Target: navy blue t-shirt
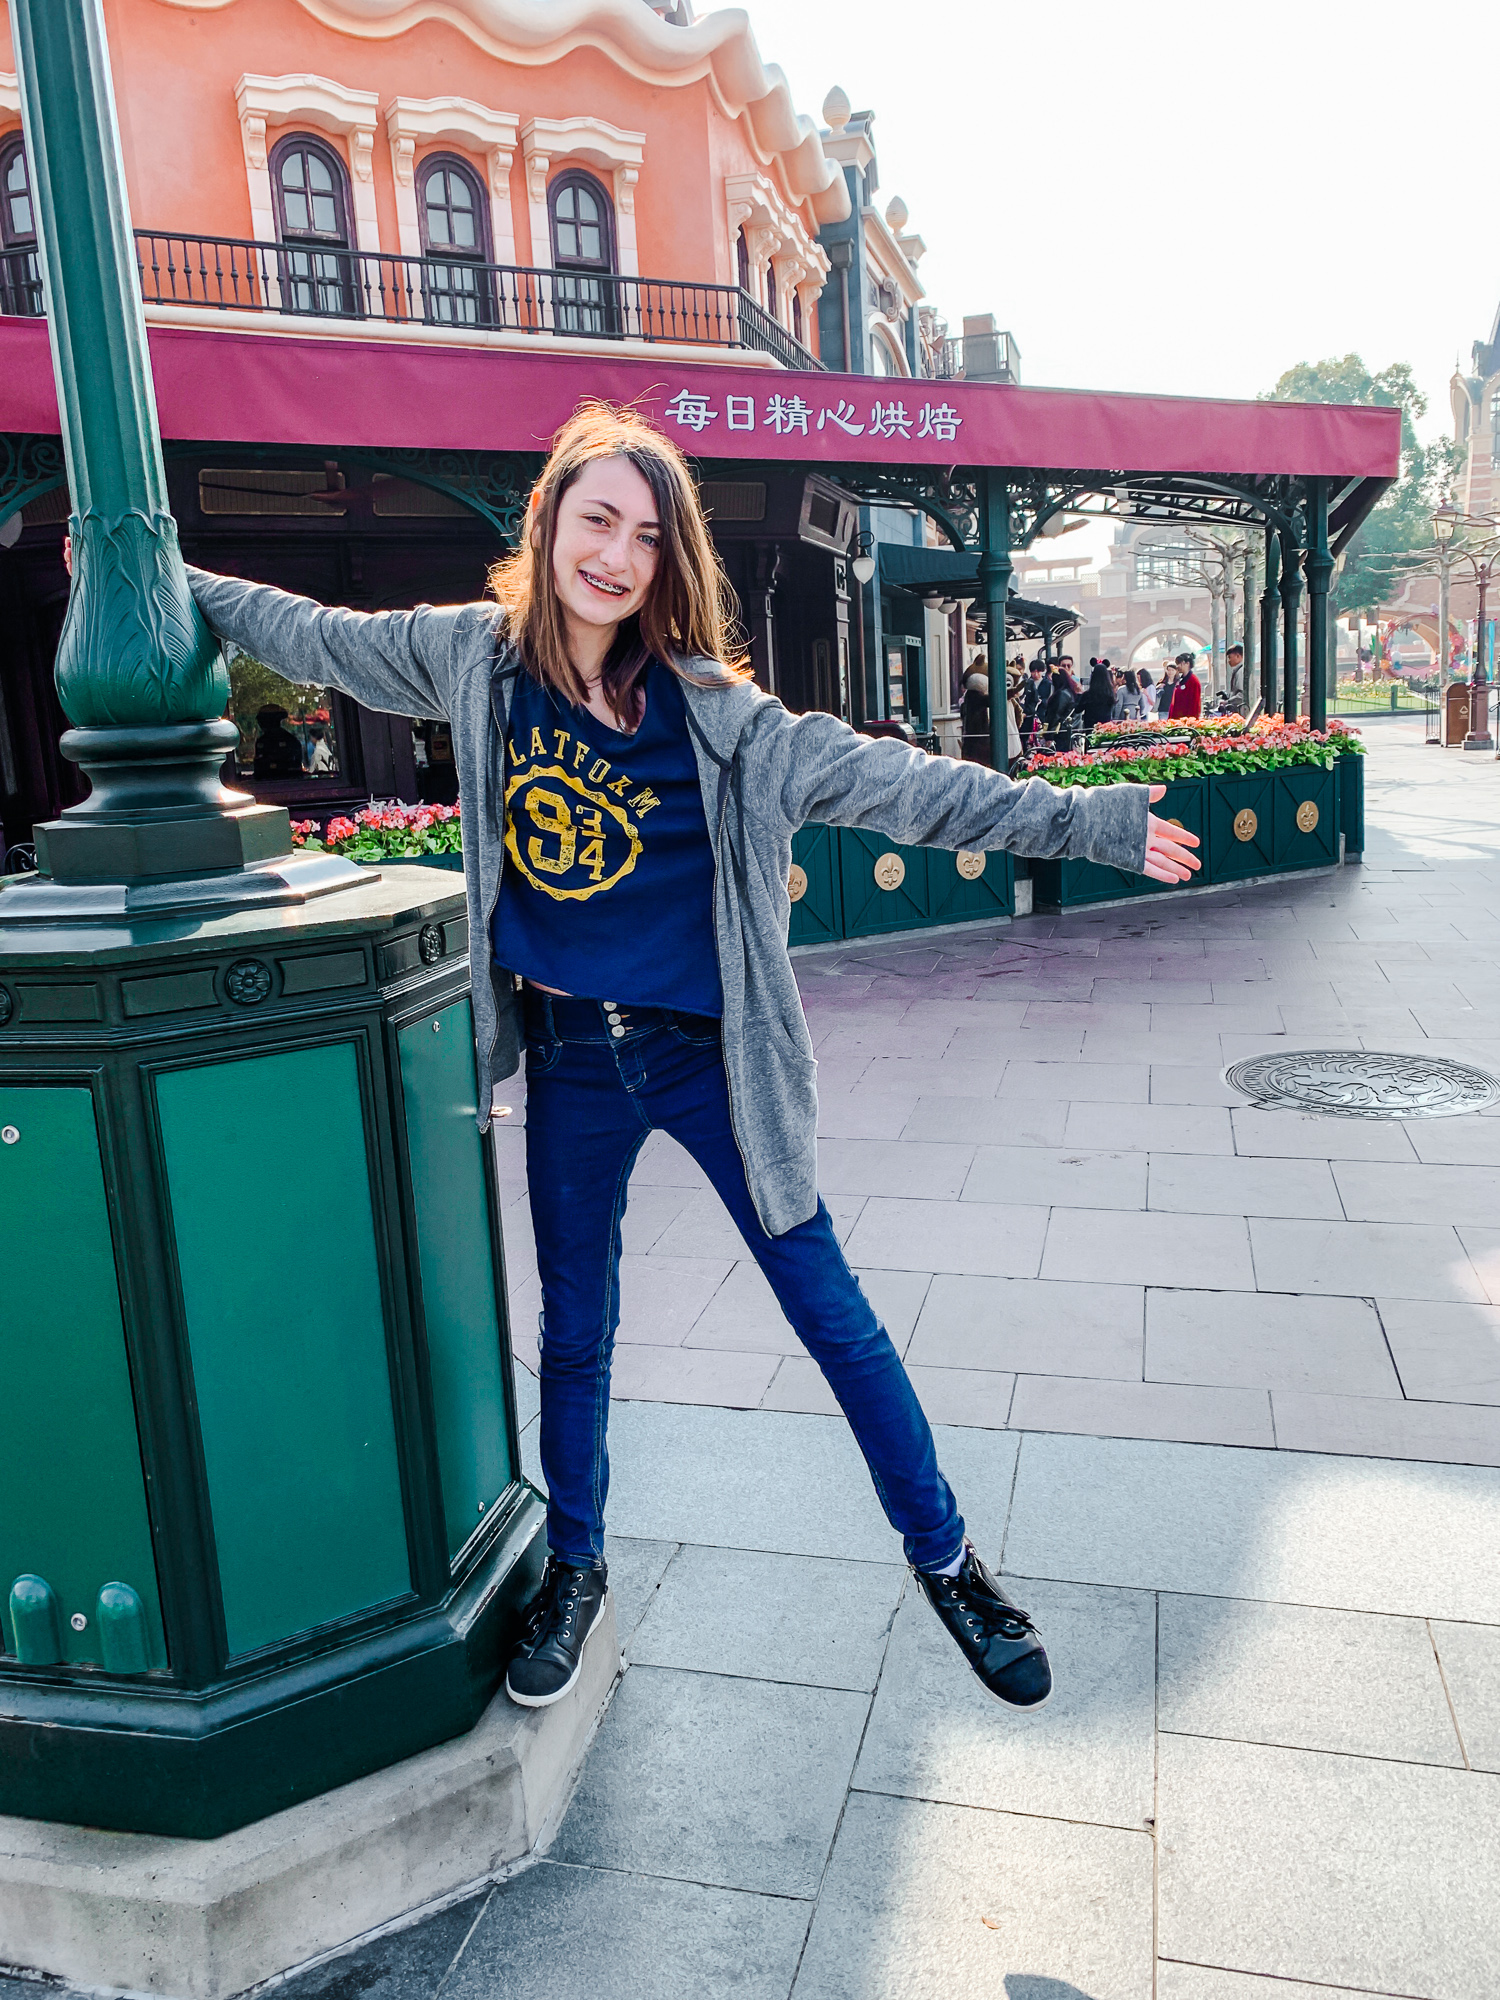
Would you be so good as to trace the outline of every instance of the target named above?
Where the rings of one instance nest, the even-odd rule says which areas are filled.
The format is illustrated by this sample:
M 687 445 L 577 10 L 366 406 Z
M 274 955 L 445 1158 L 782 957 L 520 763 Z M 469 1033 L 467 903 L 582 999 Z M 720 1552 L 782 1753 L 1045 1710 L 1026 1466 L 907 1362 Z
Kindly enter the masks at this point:
M 580 996 L 721 1017 L 722 1001 L 713 916 L 714 860 L 680 684 L 671 670 L 653 659 L 644 674 L 645 714 L 634 735 L 620 733 L 522 673 L 515 680 L 509 718 L 505 802 L 505 865 L 491 932 L 497 961 L 540 985 Z

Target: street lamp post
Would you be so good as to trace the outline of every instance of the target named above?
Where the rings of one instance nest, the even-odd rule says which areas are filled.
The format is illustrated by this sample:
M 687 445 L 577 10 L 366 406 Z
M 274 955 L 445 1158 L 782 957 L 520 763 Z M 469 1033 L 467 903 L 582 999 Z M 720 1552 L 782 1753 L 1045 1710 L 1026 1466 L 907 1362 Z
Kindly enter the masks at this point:
M 37 832 L 38 872 L 0 886 L 0 1764 L 5 1814 L 153 1834 L 212 1837 L 467 1731 L 490 1700 L 541 1558 L 541 1505 L 521 1475 L 492 1150 L 477 1131 L 465 899 L 452 875 L 294 856 L 287 814 L 223 789 L 217 771 L 233 739 L 223 663 L 189 596 L 168 503 L 99 0 L 10 0 L 73 513 L 75 579 L 56 669 L 69 754 L 90 777 L 91 795 Z
M 1433 524 L 1439 571 L 1439 635 L 1437 664 L 1438 698 L 1441 703 L 1448 670 L 1450 654 L 1449 629 L 1451 578 L 1454 539 L 1459 523 L 1459 514 L 1451 499 L 1445 499 L 1435 512 Z

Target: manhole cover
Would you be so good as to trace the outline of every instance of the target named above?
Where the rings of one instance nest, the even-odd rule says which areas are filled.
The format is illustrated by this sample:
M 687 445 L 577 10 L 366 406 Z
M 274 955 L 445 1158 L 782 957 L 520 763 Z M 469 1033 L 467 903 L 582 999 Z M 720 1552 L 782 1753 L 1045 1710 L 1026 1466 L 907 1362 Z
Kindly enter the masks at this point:
M 1500 1080 L 1478 1069 L 1447 1059 L 1360 1051 L 1296 1051 L 1260 1056 L 1229 1066 L 1226 1081 L 1265 1108 L 1289 1108 L 1350 1117 L 1389 1119 L 1447 1116 L 1480 1111 L 1500 1100 Z

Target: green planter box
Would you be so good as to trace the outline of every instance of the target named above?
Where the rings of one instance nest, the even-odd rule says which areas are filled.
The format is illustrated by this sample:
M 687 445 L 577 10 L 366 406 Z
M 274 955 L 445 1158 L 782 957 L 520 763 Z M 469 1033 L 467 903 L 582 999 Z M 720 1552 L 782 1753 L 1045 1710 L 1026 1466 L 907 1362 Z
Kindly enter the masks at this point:
M 1314 766 L 1301 766 L 1274 772 L 1272 811 L 1272 850 L 1276 868 L 1288 870 L 1336 865 L 1338 858 L 1338 825 L 1336 771 Z
M 929 858 L 937 858 L 926 848 L 899 845 L 880 835 L 844 827 L 839 829 L 840 884 L 845 937 L 856 937 L 923 927 L 934 921 L 929 883 Z
M 1274 849 L 1274 808 L 1277 772 L 1269 771 L 1240 777 L 1207 779 L 1207 830 L 1205 875 L 1210 882 L 1217 883 L 1274 872 L 1276 865 Z
M 928 890 L 932 922 L 941 924 L 1008 917 L 1014 912 L 1014 864 L 1010 854 L 998 851 L 960 855 L 948 850 L 928 849 Z M 972 872 L 976 863 L 981 864 L 977 874 Z
M 1339 756 L 1335 768 L 1337 787 L 1339 825 L 1344 837 L 1345 855 L 1363 855 L 1365 843 L 1364 786 L 1364 754 L 1355 753 Z
M 1074 858 L 1032 861 L 1031 868 L 1036 903 L 1052 907 L 1070 907 L 1156 892 L 1169 893 L 1172 885 L 1156 883 L 1145 876 Z M 1173 820 L 1203 839 L 1206 780 L 1186 779 L 1171 784 L 1153 811 L 1160 817 Z
M 793 896 L 789 925 L 788 944 L 797 946 L 841 940 L 844 934 L 839 853 L 839 829 L 831 826 L 808 824 L 799 829 L 792 842 L 793 871 L 789 886 Z

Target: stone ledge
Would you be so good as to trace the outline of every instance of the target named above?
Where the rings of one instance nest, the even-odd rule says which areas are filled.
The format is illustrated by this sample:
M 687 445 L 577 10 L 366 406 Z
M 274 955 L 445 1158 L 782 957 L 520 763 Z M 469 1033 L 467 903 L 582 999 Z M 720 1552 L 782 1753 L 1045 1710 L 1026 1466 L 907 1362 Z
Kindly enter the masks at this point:
M 0 1968 L 65 1980 L 71 1987 L 171 1996 L 171 2000 L 221 2000 L 488 1878 L 530 1853 L 558 1817 L 621 1668 L 613 1596 L 587 1647 L 575 1695 L 547 1710 L 522 1710 L 500 1692 L 468 1735 L 212 1841 L 173 1839 L 0 1817 Z

